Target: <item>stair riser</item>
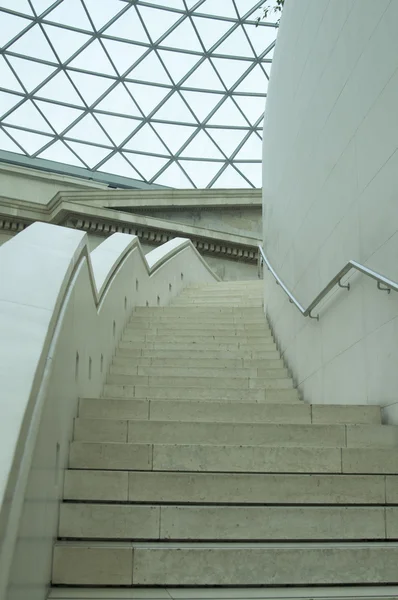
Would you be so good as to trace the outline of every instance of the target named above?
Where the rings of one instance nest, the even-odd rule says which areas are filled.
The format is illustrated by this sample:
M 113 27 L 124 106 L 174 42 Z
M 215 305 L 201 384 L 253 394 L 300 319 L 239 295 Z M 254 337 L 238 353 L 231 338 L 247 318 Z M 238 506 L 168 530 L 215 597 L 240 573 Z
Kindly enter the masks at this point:
M 279 369 L 284 368 L 283 360 L 279 359 L 274 359 L 270 360 L 266 359 L 261 360 L 251 359 L 217 359 L 216 363 L 214 359 L 198 358 L 172 358 L 128 357 L 119 354 L 113 358 L 113 365 L 123 366 L 146 367 L 156 368 L 160 367 L 165 368 L 180 368 L 211 369 L 215 367 L 218 369 L 244 369 L 250 371 L 260 369 Z
M 251 422 L 305 424 L 311 424 L 311 409 L 310 405 L 296 404 L 282 405 L 277 404 L 219 403 L 214 402 L 158 401 L 95 399 L 82 399 L 79 405 L 79 417 L 85 418 L 110 419 L 129 419 L 174 421 L 211 422 L 234 422 L 238 423 Z
M 207 334 L 211 334 L 215 329 L 222 334 L 227 335 L 234 333 L 236 335 L 240 333 L 244 334 L 246 332 L 252 334 L 259 333 L 269 333 L 270 331 L 264 319 L 250 324 L 242 323 L 238 321 L 226 322 L 222 322 L 218 319 L 212 321 L 206 322 L 202 320 L 198 323 L 197 319 L 192 319 L 184 321 L 183 319 L 166 319 L 163 321 L 155 321 L 155 319 L 145 320 L 137 320 L 130 321 L 127 328 L 134 330 L 138 330 L 142 332 L 151 331 L 159 333 L 171 331 L 175 333 L 176 328 L 183 333 L 192 331 L 196 333 Z
M 170 388 L 124 385 L 104 385 L 104 397 L 115 398 L 142 398 L 168 400 L 174 400 L 176 399 L 188 401 L 192 399 L 197 400 L 201 399 L 205 400 L 249 402 L 271 402 L 269 403 L 298 401 L 299 397 L 296 389 L 281 390 L 258 390 L 248 389 L 244 390 L 234 389 L 217 389 L 195 388 L 191 387 L 187 388 Z
M 232 351 L 222 349 L 216 350 L 190 350 L 160 349 L 160 350 L 124 347 L 120 344 L 116 352 L 116 356 L 127 357 L 160 358 L 179 358 L 183 357 L 189 359 L 206 359 L 247 360 L 261 361 L 262 359 L 269 360 L 279 360 L 280 356 L 276 349 L 267 351 L 253 351 L 241 349 Z
M 334 448 L 345 446 L 345 427 L 341 425 L 297 425 L 287 424 L 283 425 L 273 424 L 249 424 L 173 422 L 100 419 L 94 419 L 76 418 L 74 429 L 74 441 L 133 443 L 137 444 L 141 443 L 176 444 L 192 444 L 229 445 L 233 447 L 240 445 L 261 446 L 327 447 Z
M 180 340 L 185 343 L 192 340 L 196 342 L 218 341 L 221 343 L 231 343 L 240 342 L 251 343 L 252 340 L 256 343 L 266 340 L 267 341 L 273 340 L 270 330 L 258 331 L 249 331 L 219 330 L 215 329 L 207 331 L 201 330 L 187 330 L 177 329 L 177 334 L 175 329 L 153 330 L 144 331 L 128 327 L 123 334 L 123 341 L 133 341 L 137 340 L 144 341 L 153 341 L 157 339 L 160 341 L 171 340 Z
M 153 377 L 122 375 L 118 375 L 110 374 L 107 379 L 108 384 L 141 386 L 171 388 L 185 387 L 202 388 L 206 390 L 210 388 L 224 390 L 229 387 L 238 390 L 252 390 L 285 389 L 290 389 L 294 386 L 292 380 L 287 378 L 282 378 L 269 376 L 268 378 L 254 378 L 250 379 L 242 378 L 236 378 L 232 379 L 216 377 L 211 378 L 191 377 Z
M 254 540 L 258 541 L 299 540 L 315 541 L 320 540 L 381 540 L 388 539 L 396 535 L 397 527 L 392 520 L 398 516 L 398 508 L 370 507 L 228 507 L 224 506 L 214 507 L 111 505 L 74 503 L 61 505 L 59 529 L 59 538 L 76 539 L 218 541 Z
M 215 341 L 199 341 L 188 343 L 182 340 L 176 340 L 171 339 L 163 341 L 157 340 L 152 342 L 146 341 L 126 341 L 122 340 L 119 345 L 119 349 L 138 349 L 144 352 L 147 350 L 163 350 L 178 351 L 181 353 L 192 351 L 209 352 L 229 352 L 232 356 L 237 357 L 244 355 L 254 356 L 259 352 L 276 352 L 276 344 L 272 341 L 268 341 L 252 343 L 238 342 L 234 343 Z
M 59 585 L 104 585 L 115 586 L 126 585 L 162 586 L 253 585 L 313 585 L 396 584 L 396 567 L 398 560 L 398 546 L 381 546 L 315 547 L 299 545 L 295 547 L 203 548 L 133 547 L 127 545 L 118 547 L 86 545 L 66 545 L 56 545 L 54 556 L 53 583 Z
M 237 378 L 249 379 L 262 378 L 274 378 L 281 379 L 289 376 L 286 368 L 266 369 L 261 369 L 255 368 L 251 369 L 245 368 L 236 368 L 231 369 L 225 368 L 207 368 L 185 367 L 177 367 L 135 366 L 131 366 L 115 364 L 110 366 L 110 374 L 115 375 L 149 377 L 156 377 L 207 378 L 219 378 L 223 379 L 227 378 L 233 380 Z
M 368 505 L 384 505 L 386 497 L 389 504 L 396 504 L 398 500 L 398 477 L 391 476 L 339 475 L 281 475 L 186 473 L 160 472 L 95 471 L 67 470 L 65 475 L 64 498 L 68 500 L 79 500 L 111 502 L 157 503 L 258 504 L 281 504 Z

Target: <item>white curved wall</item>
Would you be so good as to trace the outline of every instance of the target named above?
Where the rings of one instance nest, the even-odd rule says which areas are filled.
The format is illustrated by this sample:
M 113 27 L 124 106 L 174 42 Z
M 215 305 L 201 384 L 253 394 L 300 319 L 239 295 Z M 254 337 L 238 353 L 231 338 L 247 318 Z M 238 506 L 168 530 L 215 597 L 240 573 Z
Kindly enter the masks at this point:
M 36 222 L 0 248 L 0 598 L 6 600 L 44 600 L 50 579 L 53 539 L 56 534 L 59 500 L 62 496 L 63 476 L 78 398 L 100 396 L 110 362 L 124 327 L 134 307 L 165 305 L 188 284 L 213 282 L 216 278 L 190 242 L 181 238 L 172 240 L 143 257 L 137 237 L 119 233 L 108 238 L 89 255 L 86 233 Z
M 306 306 L 349 259 L 356 260 L 398 282 L 398 1 L 384 0 L 287 0 L 278 37 L 268 96 L 264 132 L 263 196 L 264 200 L 264 247 L 272 265 L 300 302 Z M 357 273 L 351 277 L 351 292 L 335 289 L 320 307 L 320 323 L 303 318 L 289 302 L 266 270 L 266 297 L 267 311 L 278 341 L 306 400 L 313 403 L 371 403 L 391 405 L 397 401 L 398 377 L 398 295 L 377 291 L 375 283 Z M 391 419 L 395 410 L 393 406 L 387 412 Z

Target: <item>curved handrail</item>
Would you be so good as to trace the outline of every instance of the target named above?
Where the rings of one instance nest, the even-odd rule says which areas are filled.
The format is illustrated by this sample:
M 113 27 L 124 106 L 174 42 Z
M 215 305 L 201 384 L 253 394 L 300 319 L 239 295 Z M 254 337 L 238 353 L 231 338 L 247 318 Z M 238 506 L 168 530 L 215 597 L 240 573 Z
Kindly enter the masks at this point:
M 319 321 L 319 315 L 313 316 L 312 311 L 331 290 L 336 284 L 345 289 L 350 290 L 350 283 L 342 284 L 341 280 L 347 273 L 353 269 L 373 279 L 377 282 L 377 286 L 379 290 L 389 293 L 393 290 L 398 292 L 398 283 L 393 281 L 355 261 L 350 260 L 346 264 L 326 285 L 310 304 L 305 309 L 289 290 L 273 268 L 265 254 L 263 249 L 259 244 L 259 266 L 264 262 L 274 277 L 278 285 L 280 285 L 289 298 L 289 301 L 294 304 L 304 317 L 309 317 Z

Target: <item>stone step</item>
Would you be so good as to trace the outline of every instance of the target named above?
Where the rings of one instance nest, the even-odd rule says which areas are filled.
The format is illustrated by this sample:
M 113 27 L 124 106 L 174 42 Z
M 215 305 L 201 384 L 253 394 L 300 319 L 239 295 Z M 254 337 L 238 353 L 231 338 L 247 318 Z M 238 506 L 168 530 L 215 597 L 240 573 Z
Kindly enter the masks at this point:
M 211 389 L 203 387 L 177 387 L 173 388 L 167 387 L 106 384 L 104 387 L 104 397 L 113 398 L 137 398 L 167 400 L 210 400 L 234 402 L 245 402 L 274 403 L 276 402 L 287 403 L 299 401 L 299 395 L 297 389 L 251 389 L 217 388 Z
M 127 327 L 135 330 L 146 331 L 152 331 L 161 332 L 165 330 L 170 330 L 175 332 L 176 328 L 181 332 L 192 331 L 202 333 L 211 333 L 215 330 L 228 333 L 233 331 L 236 335 L 240 332 L 253 332 L 262 331 L 269 332 L 270 330 L 264 318 L 260 321 L 247 323 L 238 321 L 220 322 L 220 320 L 207 321 L 192 319 L 175 319 L 153 320 L 139 319 L 135 318 L 130 320 Z
M 261 330 L 257 328 L 253 330 L 242 329 L 238 331 L 233 329 L 227 330 L 215 328 L 201 329 L 189 329 L 175 328 L 153 329 L 143 330 L 128 326 L 123 333 L 123 339 L 126 341 L 138 339 L 151 341 L 156 338 L 161 340 L 168 339 L 197 340 L 207 341 L 208 338 L 223 341 L 242 341 L 249 342 L 252 340 L 256 341 L 263 339 L 267 339 L 272 338 L 270 330 L 265 327 Z
M 269 332 L 259 335 L 253 336 L 250 334 L 241 334 L 235 335 L 235 333 L 225 335 L 215 332 L 208 335 L 206 334 L 202 335 L 198 332 L 194 335 L 173 331 L 157 333 L 156 332 L 144 333 L 137 330 L 127 329 L 123 332 L 122 341 L 143 342 L 151 343 L 158 342 L 189 344 L 227 344 L 236 345 L 240 344 L 257 346 L 261 342 L 267 343 L 274 342 L 273 338 Z
M 150 444 L 72 441 L 70 449 L 70 457 L 69 468 L 80 469 L 159 471 L 173 471 L 270 473 L 342 473 L 342 453 L 356 452 L 356 449 L 305 447 L 285 447 L 249 446 L 182 444 Z M 387 466 L 383 466 L 385 472 L 394 473 L 393 469 L 386 472 Z M 373 458 L 375 469 L 377 464 L 377 458 Z
M 194 543 L 146 542 L 127 543 L 63 542 L 55 545 L 53 568 L 53 585 L 142 586 L 173 586 L 262 585 L 266 586 L 289 585 L 349 585 L 396 584 L 397 578 L 398 544 L 385 542 L 333 543 L 211 543 Z
M 238 341 L 234 342 L 230 341 L 221 342 L 216 340 L 198 341 L 183 341 L 170 339 L 159 342 L 156 338 L 154 342 L 146 341 L 126 341 L 122 340 L 119 344 L 119 349 L 163 350 L 178 350 L 182 353 L 192 350 L 205 352 L 210 351 L 237 353 L 238 357 L 240 353 L 251 353 L 252 355 L 257 352 L 276 352 L 276 346 L 274 342 L 270 337 L 269 341 L 265 340 L 258 342 L 244 342 Z
M 277 474 L 273 475 L 249 473 L 225 473 L 117 471 L 85 470 L 70 470 L 65 471 L 64 499 L 75 501 L 130 502 L 136 503 L 229 504 L 274 505 L 278 504 L 299 505 L 311 504 L 332 505 L 380 505 L 398 503 L 398 476 L 364 475 L 305 475 Z
M 79 405 L 79 416 L 87 418 L 104 418 L 168 420 L 181 421 L 209 421 L 250 422 L 286 423 L 345 424 L 371 424 L 376 425 L 381 423 L 379 407 L 361 406 L 354 406 L 350 407 L 331 405 L 312 406 L 301 402 L 268 404 L 264 403 L 200 401 L 120 399 L 102 398 L 81 398 Z M 367 434 L 366 430 L 361 429 L 361 435 L 365 438 Z
M 213 362 L 214 368 L 209 368 L 190 366 L 175 367 L 167 366 L 140 366 L 121 364 L 114 364 L 110 366 L 110 375 L 142 376 L 151 378 L 156 377 L 178 377 L 187 378 L 196 377 L 229 379 L 242 378 L 250 379 L 257 378 L 274 378 L 281 379 L 289 376 L 286 368 L 276 368 L 270 369 L 262 368 L 249 368 L 237 367 L 229 369 L 227 367 L 221 368 L 217 368 L 217 363 Z
M 267 378 L 261 377 L 249 378 L 239 377 L 231 378 L 225 377 L 171 376 L 152 376 L 126 375 L 110 373 L 107 378 L 107 384 L 142 386 L 167 388 L 189 387 L 215 390 L 230 387 L 236 390 L 245 390 L 290 389 L 294 386 L 292 379 L 286 376 L 282 377 L 278 377 L 278 369 L 275 377 L 271 374 L 276 370 L 270 370 L 270 374 Z
M 262 359 L 271 360 L 275 360 L 280 359 L 280 355 L 275 346 L 270 347 L 274 349 L 263 351 L 258 350 L 242 349 L 244 348 L 230 350 L 221 348 L 212 350 L 206 349 L 199 350 L 193 347 L 189 350 L 185 349 L 182 350 L 169 348 L 165 349 L 142 348 L 141 346 L 131 347 L 129 343 L 119 343 L 119 347 L 116 351 L 116 357 L 120 356 L 127 357 L 171 358 L 212 359 L 224 359 L 243 360 L 252 359 L 258 361 Z
M 99 398 L 82 398 L 79 403 L 79 417 L 86 418 L 111 419 L 123 419 L 187 421 L 197 422 L 202 421 L 249 423 L 251 422 L 305 424 L 311 424 L 311 406 L 302 403 L 286 404 L 232 403 L 205 401 L 180 401 L 107 399 Z
M 219 313 L 215 315 L 197 314 L 193 313 L 189 315 L 183 315 L 177 314 L 165 315 L 163 312 L 158 315 L 154 314 L 150 316 L 144 314 L 132 316 L 128 323 L 133 324 L 140 324 L 148 326 L 181 326 L 191 326 L 195 327 L 203 325 L 206 328 L 218 325 L 222 328 L 228 327 L 247 328 L 252 328 L 256 326 L 268 326 L 264 313 L 257 316 L 245 315 L 244 316 L 232 314 L 224 315 Z
M 50 590 L 48 600 L 163 600 L 275 600 L 329 600 L 341 600 L 343 591 L 345 600 L 398 600 L 398 586 L 372 586 L 368 587 L 360 586 L 345 586 L 343 590 L 341 588 L 312 586 L 289 587 L 230 587 L 226 590 L 218 587 L 194 588 L 164 588 L 159 587 L 153 588 L 127 589 L 103 588 L 55 587 Z
M 167 444 L 184 445 L 188 444 L 199 445 L 229 445 L 233 447 L 242 445 L 247 446 L 288 447 L 290 446 L 329 448 L 346 447 L 346 429 L 344 425 L 282 424 L 259 423 L 199 422 L 139 420 L 76 418 L 74 425 L 74 441 L 101 442 L 111 442 L 143 444 Z M 385 426 L 367 426 L 381 429 Z M 347 431 L 347 440 L 349 435 Z
M 186 357 L 182 354 L 181 358 L 130 357 L 119 353 L 113 358 L 113 365 L 128 365 L 140 367 L 150 367 L 154 368 L 161 367 L 180 368 L 184 367 L 201 369 L 216 368 L 219 370 L 228 369 L 244 369 L 248 370 L 257 369 L 277 369 L 284 368 L 284 362 L 280 359 L 232 359 L 217 359 L 215 362 L 213 358 Z
M 264 312 L 262 307 L 258 307 L 253 310 L 253 307 L 237 306 L 233 307 L 211 306 L 207 307 L 205 306 L 195 307 L 194 305 L 190 305 L 184 308 L 180 306 L 170 305 L 169 306 L 143 307 L 145 306 L 135 307 L 132 316 L 144 314 L 148 316 L 156 315 L 159 316 L 162 314 L 166 316 L 187 314 L 191 315 L 198 314 L 207 314 L 217 316 L 220 312 L 230 316 L 232 315 L 247 316 L 264 317 Z
M 172 506 L 119 504 L 61 503 L 58 536 L 63 539 L 142 540 L 207 541 L 288 541 L 379 540 L 392 539 L 397 536 L 398 507 L 373 507 L 353 506 L 349 507 L 329 506 L 271 506 Z

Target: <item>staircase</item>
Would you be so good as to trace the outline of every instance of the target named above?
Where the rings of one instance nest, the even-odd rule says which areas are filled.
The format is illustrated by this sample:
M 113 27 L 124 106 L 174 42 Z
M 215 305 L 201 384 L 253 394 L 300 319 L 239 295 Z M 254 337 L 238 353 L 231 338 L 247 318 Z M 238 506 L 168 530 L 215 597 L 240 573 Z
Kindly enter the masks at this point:
M 396 597 L 398 580 L 398 429 L 382 425 L 378 406 L 308 405 L 301 401 L 273 340 L 262 309 L 262 282 L 232 282 L 187 289 L 170 307 L 136 309 L 119 345 L 102 398 L 82 398 L 71 447 L 59 524 L 59 537 L 54 550 L 52 599 L 177 598 L 273 598 Z M 267 589 L 195 591 L 177 587 L 263 587 Z M 142 586 L 162 589 L 130 591 L 123 589 Z

